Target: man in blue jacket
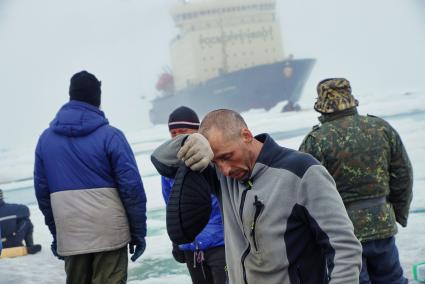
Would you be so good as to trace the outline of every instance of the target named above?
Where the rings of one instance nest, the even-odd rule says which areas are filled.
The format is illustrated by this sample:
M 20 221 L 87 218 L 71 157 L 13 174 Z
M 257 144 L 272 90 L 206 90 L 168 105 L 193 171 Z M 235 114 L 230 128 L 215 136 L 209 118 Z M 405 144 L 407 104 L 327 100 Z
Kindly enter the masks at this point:
M 34 184 L 39 207 L 45 217 L 45 222 L 53 236 L 52 251 L 55 256 L 65 260 L 65 269 L 67 276 L 67 283 L 125 283 L 127 278 L 128 255 L 127 250 L 128 244 L 133 262 L 145 251 L 146 219 L 146 198 L 142 182 L 132 150 L 122 132 L 110 125 L 103 112 L 99 108 L 101 99 L 101 82 L 93 75 L 84 70 L 72 76 L 69 91 L 70 101 L 61 108 L 50 125 L 39 138 L 35 155 Z
M 212 212 L 208 223 L 201 233 L 196 237 L 194 242 L 178 246 L 173 243 L 173 255 L 176 260 L 181 263 L 186 263 L 194 284 L 201 284 L 206 283 L 217 284 L 226 283 L 224 238 L 222 218 L 217 198 L 212 194 Z M 197 132 L 200 123 L 197 114 L 191 109 L 182 105 L 170 114 L 168 124 L 171 137 L 173 138 L 181 134 L 189 134 Z M 173 179 L 162 176 L 162 191 L 165 202 L 168 203 L 169 196 L 174 182 Z

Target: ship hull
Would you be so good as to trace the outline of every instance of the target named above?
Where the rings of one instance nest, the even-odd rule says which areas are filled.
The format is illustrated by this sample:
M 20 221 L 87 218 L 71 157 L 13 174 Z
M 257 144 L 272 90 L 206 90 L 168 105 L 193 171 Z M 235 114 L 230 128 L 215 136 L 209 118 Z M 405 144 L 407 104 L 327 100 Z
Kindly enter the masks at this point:
M 232 109 L 236 111 L 241 112 L 256 108 L 262 108 L 268 110 L 281 101 L 287 101 L 295 104 L 299 99 L 306 81 L 310 74 L 315 62 L 315 59 L 296 59 L 298 60 L 284 61 L 271 64 L 257 66 L 242 70 L 221 75 L 198 85 L 184 89 L 171 96 L 158 97 L 152 101 L 152 107 L 150 111 L 150 119 L 153 124 L 167 123 L 169 114 L 176 108 L 183 105 L 187 106 L 195 110 L 201 118 L 210 111 L 222 108 Z

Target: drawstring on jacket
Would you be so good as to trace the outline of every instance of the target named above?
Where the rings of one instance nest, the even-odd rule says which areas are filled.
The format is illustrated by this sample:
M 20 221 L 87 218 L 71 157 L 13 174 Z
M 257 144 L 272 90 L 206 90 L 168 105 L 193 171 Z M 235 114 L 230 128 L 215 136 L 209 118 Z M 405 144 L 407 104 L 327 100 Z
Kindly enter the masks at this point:
M 194 252 L 193 267 L 194 268 L 196 268 L 197 263 L 201 265 L 202 272 L 204 277 L 205 280 L 206 278 L 206 274 L 205 274 L 203 262 L 204 262 L 204 253 L 203 251 L 198 249 L 198 246 Z

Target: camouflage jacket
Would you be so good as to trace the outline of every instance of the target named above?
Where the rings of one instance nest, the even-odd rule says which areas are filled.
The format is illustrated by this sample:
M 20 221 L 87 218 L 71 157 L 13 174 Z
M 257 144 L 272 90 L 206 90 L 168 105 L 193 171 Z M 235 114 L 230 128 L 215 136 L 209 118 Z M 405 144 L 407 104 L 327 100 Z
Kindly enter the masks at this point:
M 305 137 L 300 147 L 300 151 L 310 153 L 323 164 L 334 178 L 349 215 L 353 223 L 356 235 L 360 241 L 366 241 L 386 238 L 395 235 L 397 231 L 396 221 L 406 227 L 412 192 L 413 175 L 410 161 L 398 133 L 383 119 L 369 115 L 365 116 L 358 115 L 355 107 L 336 114 L 321 116 L 319 119 L 322 124 L 314 127 L 312 131 Z M 371 200 L 380 200 L 383 201 L 375 204 Z M 356 206 L 363 203 L 367 206 Z

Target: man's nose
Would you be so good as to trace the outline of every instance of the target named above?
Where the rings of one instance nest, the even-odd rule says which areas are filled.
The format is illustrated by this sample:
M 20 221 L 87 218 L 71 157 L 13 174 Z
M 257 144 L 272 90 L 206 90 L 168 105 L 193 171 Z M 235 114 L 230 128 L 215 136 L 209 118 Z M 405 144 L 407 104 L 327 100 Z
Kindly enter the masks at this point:
M 229 176 L 230 172 L 230 168 L 231 170 L 230 165 L 229 167 L 226 163 L 222 162 L 218 164 L 220 171 L 224 174 L 222 175 Z

